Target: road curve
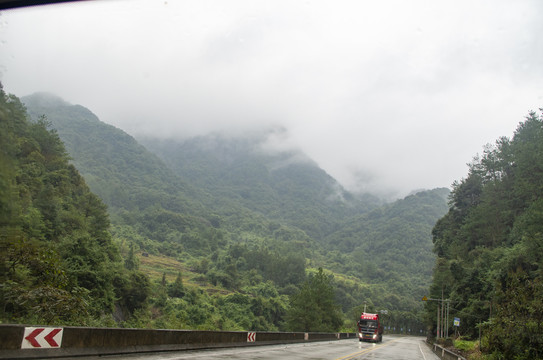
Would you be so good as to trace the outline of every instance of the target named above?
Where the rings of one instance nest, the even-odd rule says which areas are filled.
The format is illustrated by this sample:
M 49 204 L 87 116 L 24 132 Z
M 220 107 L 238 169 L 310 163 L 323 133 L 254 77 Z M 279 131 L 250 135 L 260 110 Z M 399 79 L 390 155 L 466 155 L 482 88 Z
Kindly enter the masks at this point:
M 91 357 L 80 358 L 87 360 L 154 360 L 203 359 L 271 360 L 282 359 L 289 360 L 308 359 L 331 360 L 362 360 L 366 359 L 379 360 L 438 360 L 437 356 L 433 354 L 425 343 L 423 337 L 387 335 L 383 337 L 383 342 L 378 344 L 360 342 L 356 339 L 292 344 L 259 346 L 206 350 L 166 352 L 129 355 Z

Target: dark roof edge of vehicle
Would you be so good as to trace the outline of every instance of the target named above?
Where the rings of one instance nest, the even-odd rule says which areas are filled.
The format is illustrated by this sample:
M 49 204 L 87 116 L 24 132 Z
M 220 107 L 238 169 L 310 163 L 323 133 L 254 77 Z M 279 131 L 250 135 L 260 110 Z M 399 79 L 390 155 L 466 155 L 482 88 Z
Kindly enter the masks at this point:
M 82 1 L 86 0 L 0 0 L 0 10 L 4 10 L 8 9 L 24 7 L 40 5 L 44 5 L 51 4 L 71 2 Z

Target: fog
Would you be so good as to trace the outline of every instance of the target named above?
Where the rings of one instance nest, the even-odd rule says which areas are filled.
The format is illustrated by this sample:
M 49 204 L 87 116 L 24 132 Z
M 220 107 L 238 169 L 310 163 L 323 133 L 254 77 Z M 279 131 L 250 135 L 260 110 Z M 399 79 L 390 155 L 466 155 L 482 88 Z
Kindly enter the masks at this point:
M 299 148 L 348 189 L 355 191 L 368 191 L 387 196 L 402 196 L 415 189 L 445 187 L 467 175 L 467 163 L 489 143 L 501 136 L 511 136 L 528 111 L 543 107 L 543 1 L 523 1 L 257 1 L 151 1 L 127 0 L 123 1 L 91 1 L 8 10 L 0 12 L 0 79 L 6 91 L 21 97 L 38 91 L 53 92 L 71 103 L 85 105 L 102 120 L 136 136 L 144 134 L 184 138 L 221 130 L 237 136 L 263 128 L 286 129 L 267 143 L 268 148 Z

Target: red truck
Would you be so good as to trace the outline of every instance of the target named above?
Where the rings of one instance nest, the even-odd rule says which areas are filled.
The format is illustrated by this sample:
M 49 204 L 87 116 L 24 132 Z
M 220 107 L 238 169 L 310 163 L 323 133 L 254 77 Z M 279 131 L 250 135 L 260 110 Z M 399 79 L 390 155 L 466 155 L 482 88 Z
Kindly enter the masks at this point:
M 380 342 L 382 341 L 383 327 L 380 322 L 378 314 L 362 313 L 360 318 L 358 321 L 358 335 L 359 341 L 365 341 Z

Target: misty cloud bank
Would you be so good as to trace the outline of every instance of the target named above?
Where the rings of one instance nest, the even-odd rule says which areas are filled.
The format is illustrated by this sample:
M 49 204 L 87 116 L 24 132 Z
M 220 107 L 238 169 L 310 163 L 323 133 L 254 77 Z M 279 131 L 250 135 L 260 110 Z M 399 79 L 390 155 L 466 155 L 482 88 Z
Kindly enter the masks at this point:
M 8 92 L 21 96 L 38 91 L 49 91 L 92 110 L 104 121 L 137 136 L 144 134 L 162 137 L 186 138 L 220 131 L 235 137 L 262 129 L 285 129 L 266 144 L 271 149 L 299 148 L 350 190 L 402 196 L 414 189 L 444 187 L 467 174 L 466 164 L 485 144 L 503 136 L 510 136 L 527 111 L 543 106 L 543 24 L 540 18 L 543 8 L 541 1 L 444 2 L 406 1 L 359 2 L 355 1 L 182 1 L 130 1 L 96 1 L 5 11 L 0 14 L 0 79 Z

